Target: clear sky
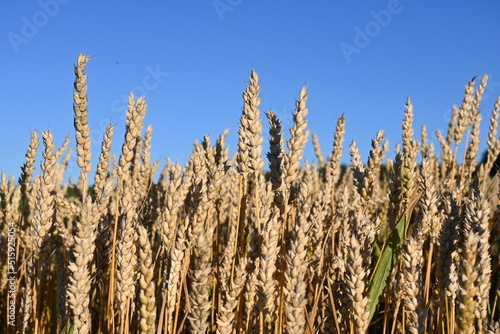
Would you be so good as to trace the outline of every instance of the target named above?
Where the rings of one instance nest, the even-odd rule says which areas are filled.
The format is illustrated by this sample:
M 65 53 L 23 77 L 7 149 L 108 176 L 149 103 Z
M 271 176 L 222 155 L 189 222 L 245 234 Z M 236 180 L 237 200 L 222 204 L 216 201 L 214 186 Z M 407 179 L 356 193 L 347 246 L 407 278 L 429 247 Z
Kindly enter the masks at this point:
M 401 135 L 401 125 L 406 97 L 410 96 L 414 104 L 416 134 L 425 123 L 433 141 L 435 129 L 446 130 L 452 105 L 461 103 L 465 85 L 472 77 L 487 73 L 490 77 L 482 107 L 483 123 L 482 142 L 486 135 L 488 119 L 496 96 L 500 95 L 500 3 L 496 1 L 339 1 L 323 0 L 301 1 L 224 0 L 192 1 L 89 1 L 51 0 L 29 1 L 5 0 L 0 3 L 0 116 L 0 169 L 10 176 L 19 176 L 31 131 L 51 130 L 58 146 L 69 133 L 74 148 L 72 99 L 73 67 L 80 52 L 93 56 L 87 67 L 89 107 L 94 167 L 98 154 L 103 131 L 108 121 L 116 124 L 113 151 L 118 154 L 123 138 L 126 103 L 124 99 L 130 91 L 147 96 L 149 109 L 144 123 L 154 125 L 152 152 L 153 160 L 168 158 L 184 163 L 191 152 L 194 141 L 208 134 L 214 141 L 226 128 L 230 129 L 228 143 L 233 154 L 236 148 L 238 123 L 242 108 L 242 95 L 252 68 L 260 75 L 262 101 L 261 108 L 265 131 L 268 127 L 264 112 L 272 108 L 282 120 L 285 130 L 291 125 L 295 100 L 303 84 L 309 87 L 309 129 L 318 135 L 325 155 L 331 151 L 336 119 L 346 113 L 346 140 L 343 161 L 349 162 L 348 143 L 355 139 L 366 162 L 370 144 L 379 129 L 384 129 L 392 152 Z M 74 157 L 67 176 L 74 178 L 79 174 Z M 315 161 L 310 140 L 304 156 L 308 161 Z

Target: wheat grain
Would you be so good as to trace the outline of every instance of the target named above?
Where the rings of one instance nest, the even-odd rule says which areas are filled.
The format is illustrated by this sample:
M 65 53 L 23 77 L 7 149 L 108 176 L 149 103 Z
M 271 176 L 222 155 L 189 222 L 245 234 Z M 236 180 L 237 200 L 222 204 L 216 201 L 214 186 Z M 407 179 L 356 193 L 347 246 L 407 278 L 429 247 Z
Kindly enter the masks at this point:
M 498 141 L 496 137 L 497 133 L 499 112 L 500 112 L 500 95 L 496 100 L 490 117 L 490 121 L 488 135 L 487 144 L 488 146 L 486 163 L 484 165 L 484 174 L 490 173 L 493 166 L 495 160 L 500 152 L 500 141 Z
M 316 158 L 318 159 L 318 163 L 321 169 L 325 167 L 325 162 L 321 147 L 319 143 L 319 138 L 316 134 L 312 134 L 312 140 L 314 148 Z
M 466 86 L 464 97 L 461 106 L 458 111 L 457 122 L 453 129 L 453 138 L 455 142 L 456 146 L 458 146 L 463 138 L 464 133 L 466 129 L 471 123 L 471 121 L 469 113 L 472 107 L 474 98 L 473 99 L 475 79 L 474 77 Z
M 269 161 L 270 178 L 275 194 L 274 201 L 279 207 L 283 202 L 283 191 L 282 187 L 283 181 L 283 166 L 285 153 L 283 146 L 283 135 L 281 127 L 281 123 L 273 111 L 269 111 L 266 115 L 269 121 L 270 126 L 269 131 L 269 139 L 270 151 L 266 154 Z
M 68 268 L 71 273 L 68 288 L 68 300 L 74 315 L 74 328 L 79 333 L 90 333 L 91 329 L 91 320 L 89 311 L 91 282 L 89 265 L 93 258 L 93 251 L 95 246 L 94 239 L 96 225 L 92 214 L 92 204 L 90 200 L 86 199 L 83 205 L 80 221 L 78 222 L 77 231 L 75 238 L 73 254 L 75 260 L 70 262 Z
M 140 245 L 138 255 L 140 265 L 139 286 L 139 297 L 140 305 L 139 309 L 140 315 L 139 325 L 141 334 L 152 334 L 156 332 L 156 328 L 155 324 L 156 318 L 155 288 L 154 275 L 154 265 L 151 245 L 146 228 L 139 224 L 138 227 L 138 240 Z
M 423 238 L 422 231 L 415 231 L 416 236 L 411 236 L 408 242 L 403 247 L 402 257 L 404 282 L 403 287 L 404 305 L 408 319 L 406 323 L 406 328 L 411 334 L 425 333 L 425 321 L 426 313 L 423 304 L 423 298 L 422 294 L 423 284 L 422 280 Z
M 308 97 L 307 89 L 304 86 L 299 93 L 299 99 L 295 103 L 295 111 L 293 117 L 294 124 L 290 129 L 291 138 L 287 141 L 288 153 L 285 157 L 284 172 L 284 177 L 288 185 L 291 185 L 295 180 L 297 178 L 299 166 L 307 139 L 306 129 L 307 127 L 308 121 L 304 119 L 307 115 L 309 111 L 306 105 Z
M 262 124 L 260 120 L 260 112 L 259 107 L 261 100 L 259 96 L 260 86 L 258 82 L 258 74 L 252 70 L 250 80 L 245 92 L 243 93 L 244 105 L 240 121 L 237 160 L 238 168 L 241 173 L 245 173 L 251 170 L 255 173 L 260 171 L 265 164 L 261 156 L 263 139 L 261 134 L 262 128 Z
M 349 246 L 347 246 L 347 252 L 348 258 L 346 262 L 345 282 L 348 288 L 347 293 L 351 302 L 350 309 L 351 310 L 350 315 L 352 323 L 356 333 L 365 333 L 368 326 L 368 318 L 369 314 L 366 308 L 368 300 L 366 296 L 366 278 L 368 274 L 362 265 L 363 259 L 360 253 L 361 251 L 361 245 L 356 237 L 353 233 L 349 241 Z
M 85 198 L 87 194 L 88 174 L 91 170 L 91 166 L 90 162 L 91 158 L 91 153 L 90 149 L 91 145 L 90 134 L 90 128 L 88 124 L 88 111 L 87 107 L 88 103 L 87 92 L 87 87 L 86 83 L 87 79 L 85 72 L 87 63 L 90 59 L 88 55 L 80 54 L 77 59 L 77 64 L 74 68 L 75 74 L 75 78 L 73 100 L 74 119 L 75 133 L 77 145 L 77 163 L 81 170 L 80 171 L 79 181 L 82 197 Z
M 166 287 L 163 295 L 167 304 L 166 321 L 167 333 L 174 333 L 175 331 L 174 313 L 176 310 L 176 305 L 178 308 L 181 293 L 180 288 L 181 278 L 184 261 L 186 261 L 187 253 L 189 251 L 186 238 L 186 232 L 187 224 L 180 224 L 177 229 L 177 238 L 174 246 L 171 250 L 169 269 L 168 275 L 164 275 L 164 278 Z
M 413 121 L 413 106 L 409 97 L 405 106 L 405 117 L 403 121 L 403 133 L 402 137 L 403 145 L 403 162 L 401 170 L 401 180 L 403 204 L 406 205 L 408 200 L 414 193 L 416 181 L 416 165 L 417 167 L 416 157 L 418 153 L 418 144 L 414 139 L 414 132 L 412 127 Z
M 307 269 L 306 259 L 307 247 L 309 240 L 308 231 L 310 227 L 310 223 L 307 218 L 309 208 L 307 204 L 307 198 L 309 194 L 309 190 L 308 186 L 305 182 L 301 182 L 299 193 L 299 212 L 297 216 L 296 221 L 291 232 L 291 238 L 286 258 L 287 264 L 286 278 L 287 282 L 286 287 L 287 292 L 286 299 L 286 307 L 285 311 L 286 321 L 285 333 L 303 333 L 305 330 L 305 317 L 304 306 L 307 304 L 306 293 L 307 282 L 305 277 Z

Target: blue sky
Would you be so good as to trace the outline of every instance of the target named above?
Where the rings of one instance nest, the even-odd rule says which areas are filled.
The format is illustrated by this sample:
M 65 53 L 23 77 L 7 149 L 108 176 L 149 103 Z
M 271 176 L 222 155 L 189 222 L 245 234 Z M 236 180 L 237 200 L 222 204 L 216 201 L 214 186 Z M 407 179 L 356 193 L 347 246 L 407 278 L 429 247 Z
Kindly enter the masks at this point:
M 336 119 L 346 113 L 346 137 L 344 162 L 349 162 L 348 143 L 355 139 L 366 162 L 371 140 L 379 129 L 384 129 L 392 152 L 401 135 L 401 125 L 406 97 L 410 96 L 414 104 L 416 134 L 425 123 L 432 141 L 436 129 L 446 130 L 451 107 L 461 103 L 465 85 L 472 77 L 488 73 L 491 79 L 482 105 L 484 142 L 490 113 L 496 96 L 500 95 L 500 4 L 495 1 L 329 1 L 325 0 L 303 1 L 220 0 L 198 1 L 83 1 L 57 0 L 23 1 L 6 0 L 0 3 L 0 74 L 0 171 L 19 177 L 31 131 L 51 130 L 58 146 L 69 133 L 74 147 L 72 100 L 73 67 L 80 52 L 94 56 L 87 66 L 89 106 L 89 121 L 92 131 L 94 166 L 98 155 L 103 131 L 108 121 L 116 124 L 113 151 L 118 154 L 123 139 L 125 104 L 124 99 L 130 91 L 147 96 L 149 109 L 144 123 L 154 125 L 152 156 L 154 160 L 167 158 L 184 163 L 191 152 L 194 141 L 208 134 L 214 141 L 226 128 L 230 129 L 228 143 L 233 154 L 236 148 L 238 123 L 242 107 L 242 94 L 252 68 L 260 75 L 262 119 L 267 132 L 267 121 L 263 113 L 272 108 L 282 120 L 285 129 L 291 126 L 294 103 L 303 84 L 309 87 L 309 129 L 318 135 L 325 155 L 331 150 Z M 67 176 L 74 178 L 79 174 L 73 157 Z M 315 161 L 310 140 L 304 156 L 308 161 Z

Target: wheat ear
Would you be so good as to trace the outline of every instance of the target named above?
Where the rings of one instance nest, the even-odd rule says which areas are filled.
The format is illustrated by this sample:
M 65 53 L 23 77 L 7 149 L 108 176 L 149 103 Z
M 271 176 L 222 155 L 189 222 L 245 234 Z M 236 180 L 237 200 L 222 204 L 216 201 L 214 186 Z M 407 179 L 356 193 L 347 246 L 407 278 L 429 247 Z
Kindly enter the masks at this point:
M 81 184 L 81 191 L 82 197 L 84 200 L 88 192 L 87 188 L 88 184 L 88 174 L 91 169 L 91 153 L 90 149 L 91 145 L 90 134 L 90 128 L 88 122 L 88 111 L 87 107 L 88 103 L 87 93 L 86 76 L 85 71 L 87 63 L 90 58 L 86 55 L 80 54 L 77 59 L 77 64 L 74 69 L 75 73 L 75 78 L 73 99 L 74 121 L 75 131 L 77 146 L 77 162 L 80 169 L 79 184 Z
M 299 211 L 294 225 L 291 232 L 291 238 L 289 247 L 286 256 L 287 268 L 285 277 L 287 281 L 286 286 L 287 293 L 286 296 L 286 303 L 285 314 L 286 320 L 285 333 L 302 333 L 305 331 L 306 317 L 304 306 L 307 304 L 306 292 L 307 284 L 306 276 L 307 268 L 306 256 L 309 239 L 308 231 L 310 227 L 310 222 L 307 218 L 310 210 L 307 200 L 309 194 L 309 190 L 308 186 L 305 182 L 301 182 L 299 192 Z
M 139 224 L 138 227 L 138 236 L 139 250 L 138 255 L 140 267 L 139 282 L 139 300 L 140 304 L 139 311 L 140 315 L 139 326 L 141 334 L 152 334 L 156 332 L 156 308 L 155 293 L 154 270 L 154 265 L 151 245 L 146 228 Z
M 75 260 L 70 262 L 68 268 L 71 273 L 67 290 L 69 304 L 73 312 L 74 318 L 74 327 L 76 332 L 84 334 L 91 332 L 91 322 L 89 306 L 90 304 L 90 298 L 91 282 L 89 265 L 92 261 L 95 247 L 94 239 L 97 220 L 96 222 L 93 216 L 91 201 L 87 198 L 84 202 L 79 221 L 77 225 L 77 233 L 75 237 L 73 255 Z

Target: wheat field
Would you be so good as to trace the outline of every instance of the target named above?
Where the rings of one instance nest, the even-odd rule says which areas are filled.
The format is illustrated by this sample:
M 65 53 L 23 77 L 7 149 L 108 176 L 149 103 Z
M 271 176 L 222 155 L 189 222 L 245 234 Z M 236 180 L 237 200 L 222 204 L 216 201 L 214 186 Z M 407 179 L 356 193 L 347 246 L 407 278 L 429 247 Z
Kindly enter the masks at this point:
M 368 158 L 361 158 L 356 142 L 344 143 L 346 116 L 338 118 L 329 155 L 324 157 L 316 136 L 308 131 L 307 88 L 301 88 L 288 136 L 274 112 L 261 113 L 259 76 L 252 71 L 243 98 L 236 153 L 231 157 L 225 142 L 227 131 L 214 140 L 206 136 L 196 144 L 185 166 L 170 162 L 153 162 L 150 157 L 152 127 L 143 123 L 147 107 L 145 97 L 129 98 L 124 139 L 113 138 L 114 125 L 107 125 L 93 179 L 89 178 L 92 154 L 87 104 L 86 67 L 90 57 L 80 53 L 74 69 L 74 129 L 79 176 L 76 183 L 66 182 L 65 173 L 72 150 L 67 140 L 58 148 L 50 131 L 33 132 L 19 177 L 0 176 L 0 265 L 2 269 L 0 309 L 0 333 L 166 333 L 499 333 L 500 249 L 499 180 L 493 172 L 500 149 L 500 141 L 497 135 L 500 96 L 488 116 L 487 151 L 480 157 L 480 106 L 488 76 L 467 83 L 463 100 L 453 111 L 446 133 L 436 132 L 438 143 L 429 142 L 425 126 L 415 135 L 412 102 L 408 98 L 402 118 L 402 137 L 392 160 L 388 156 L 389 144 L 381 130 L 374 136 Z M 303 151 L 310 137 L 316 153 L 315 163 L 303 162 Z M 350 166 L 341 165 L 342 155 L 350 154 Z M 112 155 L 112 144 L 122 148 L 118 157 Z M 269 133 L 263 133 L 263 119 L 269 123 Z M 42 151 L 42 161 L 37 161 L 37 151 Z

